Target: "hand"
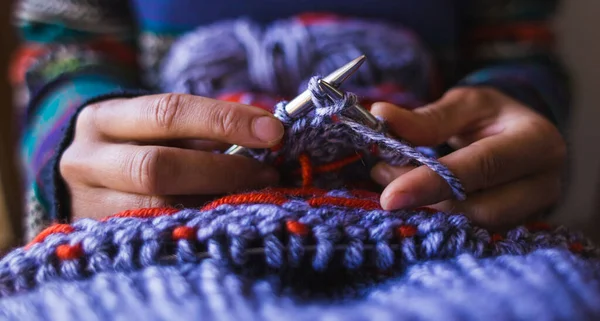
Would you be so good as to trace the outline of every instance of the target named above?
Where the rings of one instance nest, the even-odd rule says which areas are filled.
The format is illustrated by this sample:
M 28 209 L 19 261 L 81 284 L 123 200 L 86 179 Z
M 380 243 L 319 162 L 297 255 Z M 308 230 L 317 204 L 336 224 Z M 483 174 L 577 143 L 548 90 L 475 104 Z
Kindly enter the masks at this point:
M 486 88 L 457 88 L 448 92 L 438 101 L 413 111 L 409 111 L 387 103 L 375 103 L 371 111 L 387 120 L 392 132 L 417 146 L 433 146 L 446 142 L 456 151 L 439 159 L 459 178 L 467 192 L 467 200 L 460 202 L 452 199 L 452 194 L 446 182 L 423 165 L 417 168 L 404 167 L 394 168 L 385 164 L 378 164 L 372 171 L 373 179 L 386 187 L 381 196 L 382 207 L 387 210 L 428 206 L 447 212 L 464 213 L 476 224 L 490 228 L 505 228 L 520 223 L 550 208 L 558 200 L 561 190 L 561 174 L 566 155 L 566 145 L 558 130 L 546 119 L 529 108 L 494 89 Z
M 87 106 L 77 118 L 74 140 L 61 157 L 59 168 L 71 194 L 72 218 L 90 217 L 97 218 L 134 208 L 159 207 L 176 204 L 188 206 L 199 206 L 209 196 L 245 189 L 256 188 L 276 183 L 279 177 L 275 170 L 247 157 L 219 154 L 208 151 L 217 147 L 214 142 L 240 145 L 252 148 L 266 148 L 274 145 L 283 137 L 283 125 L 270 113 L 256 107 L 188 95 L 164 94 L 128 99 L 110 100 Z

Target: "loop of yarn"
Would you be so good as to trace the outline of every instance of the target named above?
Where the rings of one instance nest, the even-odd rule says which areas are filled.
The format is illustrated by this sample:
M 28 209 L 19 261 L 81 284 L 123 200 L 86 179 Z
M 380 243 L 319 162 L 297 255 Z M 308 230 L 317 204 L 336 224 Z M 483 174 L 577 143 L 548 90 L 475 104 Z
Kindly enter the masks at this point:
M 381 84 L 394 84 L 415 95 L 421 100 L 426 100 L 430 94 L 432 67 L 429 54 L 414 36 L 403 27 L 376 21 L 331 16 L 316 23 L 297 17 L 277 21 L 264 27 L 248 19 L 229 20 L 198 28 L 175 41 L 163 61 L 161 71 L 161 89 L 167 92 L 184 93 L 212 97 L 216 97 L 224 93 L 243 90 L 261 92 L 278 96 L 291 97 L 305 90 L 312 75 L 327 74 L 364 53 L 369 59 L 347 83 L 347 88 L 368 88 Z
M 282 102 L 276 105 L 274 114 L 282 121 L 287 131 L 282 148 L 276 151 L 265 149 L 253 151 L 252 155 L 262 161 L 270 161 L 283 158 L 293 162 L 302 155 L 309 154 L 313 160 L 330 161 L 345 154 L 352 152 L 358 152 L 368 155 L 373 145 L 378 145 L 379 155 L 375 158 L 372 154 L 373 163 L 378 157 L 393 165 L 404 165 L 413 161 L 426 166 L 439 175 L 447 182 L 457 200 L 462 200 L 466 199 L 465 191 L 459 179 L 445 166 L 433 157 L 406 143 L 389 137 L 383 132 L 378 132 L 344 115 L 345 111 L 355 105 L 358 100 L 355 94 L 348 92 L 341 99 L 335 99 L 328 97 L 318 84 L 320 77 L 314 76 L 309 80 L 308 89 L 312 96 L 314 110 L 307 115 L 293 117 L 285 111 L 286 103 Z M 318 187 L 330 189 L 342 187 L 344 182 L 349 177 L 341 177 L 341 182 L 333 183 L 330 176 Z

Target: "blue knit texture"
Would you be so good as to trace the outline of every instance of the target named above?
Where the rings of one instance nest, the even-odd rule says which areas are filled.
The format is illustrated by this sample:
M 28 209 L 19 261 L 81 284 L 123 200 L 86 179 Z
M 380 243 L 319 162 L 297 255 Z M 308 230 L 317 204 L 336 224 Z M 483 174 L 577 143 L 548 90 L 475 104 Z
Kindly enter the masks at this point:
M 510 321 L 517 320 L 568 320 L 591 321 L 600 319 L 600 261 L 587 261 L 565 251 L 553 249 L 536 251 L 522 256 L 508 255 L 480 260 L 469 254 L 462 254 L 449 260 L 424 262 L 407 267 L 404 273 L 373 285 L 360 284 L 360 278 L 348 276 L 342 285 L 330 285 L 347 294 L 337 299 L 320 296 L 296 284 L 290 284 L 282 277 L 274 275 L 256 277 L 241 275 L 217 260 L 207 260 L 200 264 L 183 264 L 175 266 L 152 266 L 134 273 L 116 272 L 99 274 L 88 280 L 67 283 L 51 282 L 30 293 L 0 300 L 0 319 L 5 320 L 103 321 L 108 320 L 208 320 L 212 321 L 247 320 L 291 320 L 295 321 L 344 320 L 436 320 L 445 321 L 496 320 Z M 311 285 L 343 273 L 337 273 L 300 280 Z
M 42 234 L 28 246 L 14 250 L 0 261 L 0 313 L 5 319 L 60 320 L 148 319 L 213 320 L 333 320 L 481 320 L 493 317 L 502 320 L 528 320 L 533 316 L 541 320 L 595 320 L 600 314 L 600 250 L 583 237 L 561 227 L 553 228 L 543 225 L 521 226 L 499 235 L 472 225 L 464 215 L 434 212 L 428 209 L 388 211 L 381 210 L 376 193 L 333 186 L 344 183 L 354 175 L 338 173 L 337 180 L 316 180 L 313 187 L 298 189 L 293 179 L 284 187 L 231 195 L 208 204 L 201 209 L 153 209 L 124 212 L 100 221 L 84 219 L 69 225 L 59 225 L 50 233 Z M 435 159 L 402 142 L 370 129 L 344 116 L 344 111 L 356 101 L 352 94 L 328 103 L 316 90 L 313 95 L 316 108 L 308 117 L 295 119 L 283 113 L 284 102 L 277 106 L 276 113 L 288 128 L 286 142 L 280 150 L 254 150 L 255 156 L 265 161 L 283 157 L 283 167 L 290 166 L 300 151 L 318 163 L 377 144 L 381 152 L 376 156 L 394 162 L 418 161 L 446 179 L 458 198 L 463 194 L 460 182 Z M 309 88 L 315 89 L 316 76 L 309 83 Z M 314 134 L 324 127 L 321 138 Z M 367 167 L 359 161 L 363 173 Z M 323 148 L 330 152 L 318 154 Z
M 458 200 L 466 197 L 460 181 L 427 148 L 417 147 L 367 127 L 348 116 L 347 110 L 359 100 L 353 92 L 337 100 L 328 97 L 316 86 L 320 77 L 297 77 L 290 83 L 269 81 L 278 77 L 259 80 L 267 90 L 293 90 L 298 81 L 311 91 L 315 108 L 307 115 L 292 117 L 285 112 L 285 100 L 275 106 L 274 112 L 287 128 L 281 149 L 251 149 L 251 155 L 260 161 L 272 163 L 284 174 L 282 186 L 225 196 L 197 209 L 164 208 L 131 210 L 100 220 L 85 219 L 49 227 L 27 246 L 13 250 L 0 261 L 0 318 L 8 320 L 312 320 L 598 320 L 600 316 L 600 250 L 583 236 L 562 227 L 551 227 L 544 224 L 526 224 L 500 234 L 476 227 L 461 213 L 442 213 L 427 209 L 385 211 L 380 206 L 378 193 L 353 187 L 355 182 L 368 181 L 369 168 L 378 161 L 426 166 L 445 180 Z M 252 83 L 262 75 L 256 70 L 227 79 L 226 84 Z M 193 77 L 172 84 L 212 92 L 202 75 L 196 84 Z M 334 170 L 317 170 L 341 159 L 356 160 Z M 226 24 L 225 32 L 249 33 L 255 29 Z M 198 34 L 192 34 L 174 47 L 180 49 L 197 40 Z M 289 35 L 274 27 L 274 35 L 263 39 L 287 39 Z M 254 37 L 242 38 L 257 46 Z M 199 39 L 209 35 L 202 28 Z

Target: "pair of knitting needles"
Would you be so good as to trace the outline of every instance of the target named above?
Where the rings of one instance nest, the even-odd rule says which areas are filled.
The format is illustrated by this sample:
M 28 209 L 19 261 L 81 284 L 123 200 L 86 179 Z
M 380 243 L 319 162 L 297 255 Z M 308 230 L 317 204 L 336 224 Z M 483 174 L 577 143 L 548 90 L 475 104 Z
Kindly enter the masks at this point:
M 338 69 L 319 81 L 319 85 L 324 92 L 332 99 L 339 99 L 343 98 L 345 94 L 338 89 L 342 84 L 347 79 L 356 72 L 366 59 L 366 55 L 362 55 Z M 288 114 L 293 117 L 298 117 L 304 115 L 310 111 L 314 106 L 312 102 L 310 90 L 306 90 L 291 101 L 286 105 L 285 109 Z M 378 131 L 382 129 L 382 123 L 365 108 L 359 104 L 356 104 L 347 111 L 347 116 L 360 122 L 373 129 Z M 245 155 L 247 150 L 244 146 L 235 145 L 226 150 L 225 154 L 234 155 Z

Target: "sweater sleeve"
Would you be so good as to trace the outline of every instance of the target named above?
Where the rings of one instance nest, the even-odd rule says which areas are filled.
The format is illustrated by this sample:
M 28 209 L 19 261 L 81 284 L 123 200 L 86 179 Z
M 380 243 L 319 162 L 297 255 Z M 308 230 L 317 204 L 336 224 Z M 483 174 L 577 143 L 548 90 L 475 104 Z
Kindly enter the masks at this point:
M 20 156 L 26 190 L 25 229 L 26 238 L 30 238 L 50 223 L 69 220 L 67 215 L 57 210 L 57 203 L 58 161 L 65 136 L 75 114 L 86 102 L 101 96 L 140 88 L 137 75 L 134 23 L 126 0 L 98 0 L 94 1 L 64 0 L 18 0 L 15 5 L 13 14 L 15 26 L 21 38 L 21 44 L 14 56 L 11 73 L 21 123 L 20 142 Z
M 457 81 L 459 86 L 491 86 L 520 101 L 549 118 L 563 133 L 569 116 L 570 92 L 568 76 L 555 48 L 554 34 L 551 25 L 553 17 L 557 9 L 559 0 L 508 0 L 504 1 L 486 0 L 464 0 L 463 17 L 460 67 L 464 76 Z

